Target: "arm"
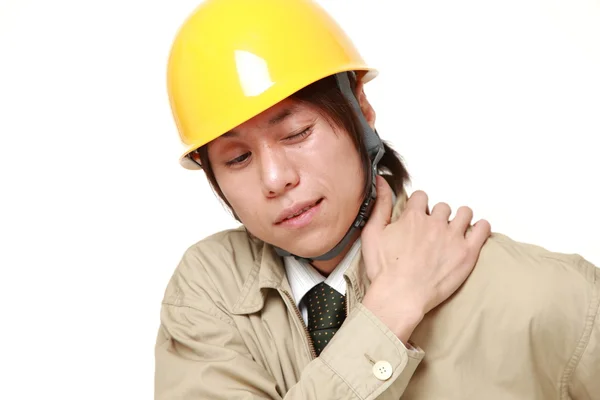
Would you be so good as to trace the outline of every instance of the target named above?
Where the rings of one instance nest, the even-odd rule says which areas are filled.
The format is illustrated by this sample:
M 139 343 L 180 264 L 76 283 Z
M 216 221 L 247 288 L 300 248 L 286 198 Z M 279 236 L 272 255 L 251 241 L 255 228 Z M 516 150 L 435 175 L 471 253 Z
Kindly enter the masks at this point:
M 240 333 L 229 316 L 213 307 L 194 308 L 180 305 L 164 304 L 161 313 L 162 322 L 156 346 L 155 400 L 176 399 L 308 399 L 374 399 L 387 389 L 396 399 L 401 396 L 423 355 L 421 351 L 407 351 L 402 343 L 360 303 L 348 317 L 344 325 L 320 356 L 309 363 L 304 370 L 298 383 L 285 394 L 280 394 L 274 378 L 263 368 L 253 360 L 244 343 Z M 392 367 L 392 375 L 386 380 L 380 380 L 374 375 L 372 361 L 388 361 Z
M 600 400 L 600 268 L 597 268 L 582 258 L 581 262 L 589 269 L 592 276 L 591 295 L 591 302 L 588 306 L 584 330 L 575 354 L 570 364 L 574 364 L 574 367 L 568 388 L 569 393 L 572 399 L 583 400 Z

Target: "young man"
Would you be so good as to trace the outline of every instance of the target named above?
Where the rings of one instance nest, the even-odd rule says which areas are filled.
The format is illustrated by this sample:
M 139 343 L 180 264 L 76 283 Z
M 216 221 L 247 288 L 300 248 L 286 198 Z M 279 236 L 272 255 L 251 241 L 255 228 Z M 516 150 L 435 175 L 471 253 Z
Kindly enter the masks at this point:
M 485 220 L 471 226 L 472 211 L 464 206 L 450 222 L 450 208 L 443 202 L 428 210 L 426 194 L 418 191 L 408 199 L 403 188 L 409 176 L 395 153 L 380 140 L 375 128 L 375 113 L 362 88 L 376 73 L 365 63 L 344 33 L 318 5 L 308 0 L 205 0 L 183 25 L 174 42 L 169 62 L 169 96 L 180 136 L 186 148 L 180 162 L 187 168 L 203 169 L 215 190 L 244 226 L 203 239 L 187 251 L 166 289 L 156 350 L 156 399 L 413 399 L 600 398 L 600 324 L 597 320 L 600 297 L 600 271 L 579 256 L 558 254 L 491 233 Z

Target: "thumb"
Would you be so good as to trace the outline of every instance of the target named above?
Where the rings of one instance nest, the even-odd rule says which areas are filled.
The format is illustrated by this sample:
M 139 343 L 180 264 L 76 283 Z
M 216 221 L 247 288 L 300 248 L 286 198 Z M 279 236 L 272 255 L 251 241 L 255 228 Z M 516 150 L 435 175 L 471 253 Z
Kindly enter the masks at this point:
M 378 175 L 376 178 L 376 189 L 377 197 L 370 217 L 362 231 L 367 235 L 371 235 L 372 233 L 379 232 L 385 228 L 389 224 L 392 212 L 392 189 L 384 178 Z

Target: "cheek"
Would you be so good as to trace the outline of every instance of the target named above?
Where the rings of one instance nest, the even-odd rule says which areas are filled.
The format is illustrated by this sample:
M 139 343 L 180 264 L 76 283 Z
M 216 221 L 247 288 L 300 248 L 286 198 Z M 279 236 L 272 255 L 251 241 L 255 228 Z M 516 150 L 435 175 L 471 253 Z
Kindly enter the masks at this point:
M 240 193 L 245 189 L 240 187 L 235 178 L 223 171 L 213 170 L 215 177 L 215 179 L 218 184 L 222 194 L 225 199 L 230 206 L 235 209 L 237 215 L 239 206 L 243 202 L 240 202 Z
M 256 221 L 260 221 L 263 219 L 258 215 L 259 211 L 265 209 L 261 202 L 261 194 L 258 190 L 256 184 L 247 179 L 240 177 L 236 177 L 225 184 L 221 189 L 225 197 L 235 213 L 244 225 L 248 225 L 249 228 L 256 225 Z
M 362 185 L 364 175 L 360 156 L 352 143 L 345 143 L 345 145 L 338 147 L 338 151 L 332 152 L 329 156 L 329 169 L 339 177 L 338 184 L 345 186 L 346 188 L 356 186 L 358 187 Z
M 248 207 L 248 202 L 251 197 L 251 193 L 248 192 L 247 188 L 241 187 L 237 185 L 232 185 L 222 189 L 223 193 L 228 202 L 234 209 L 238 215 L 242 214 L 244 213 L 244 209 Z

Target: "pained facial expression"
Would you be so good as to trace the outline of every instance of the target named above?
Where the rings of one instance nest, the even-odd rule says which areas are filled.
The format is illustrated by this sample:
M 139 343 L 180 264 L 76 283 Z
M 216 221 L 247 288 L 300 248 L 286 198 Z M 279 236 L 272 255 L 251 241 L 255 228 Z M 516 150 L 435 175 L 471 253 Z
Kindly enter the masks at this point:
M 348 133 L 335 126 L 316 108 L 308 104 L 286 99 L 212 142 L 208 146 L 208 155 L 217 181 L 224 195 L 241 221 L 252 234 L 266 242 L 303 257 L 315 257 L 327 252 L 339 242 L 357 215 L 362 199 L 365 178 L 361 166 L 360 156 Z

